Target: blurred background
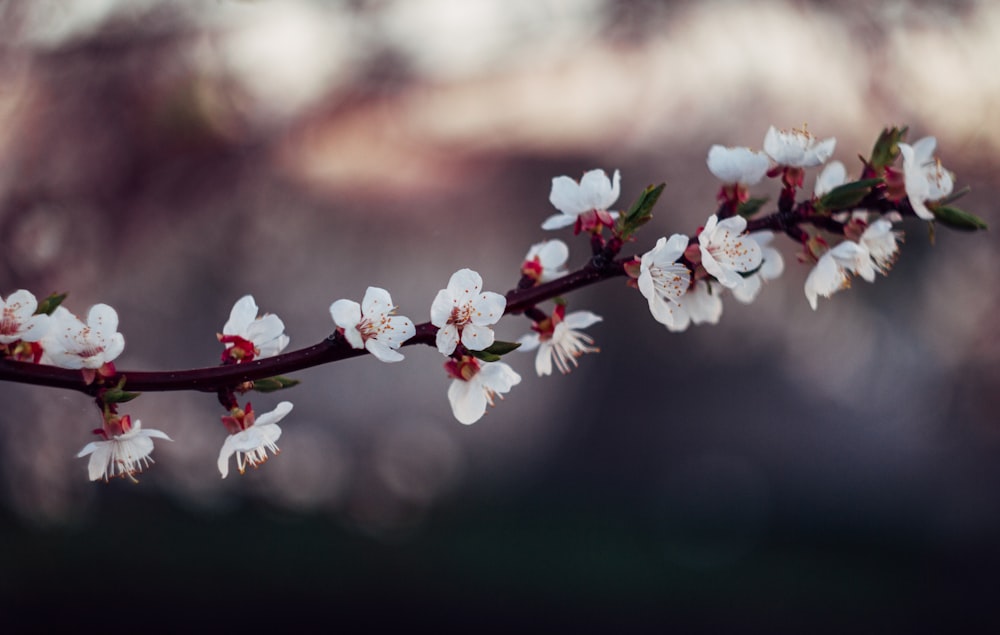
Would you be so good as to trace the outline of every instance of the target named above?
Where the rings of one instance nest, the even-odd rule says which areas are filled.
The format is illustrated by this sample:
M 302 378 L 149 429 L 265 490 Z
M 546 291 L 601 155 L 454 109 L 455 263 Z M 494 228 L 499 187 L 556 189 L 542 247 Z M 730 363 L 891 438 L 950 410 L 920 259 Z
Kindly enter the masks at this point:
M 535 377 L 532 353 L 507 357 L 524 381 L 473 427 L 453 420 L 438 351 L 412 347 L 401 365 L 361 359 L 300 372 L 301 385 L 283 394 L 250 396 L 258 412 L 289 398 L 296 408 L 282 424 L 281 454 L 260 469 L 221 480 L 214 463 L 225 434 L 214 395 L 147 393 L 127 410 L 175 440 L 158 444 L 140 484 L 86 482 L 86 460 L 74 458 L 100 417 L 82 394 L 0 384 L 0 601 L 10 621 L 115 616 L 177 626 L 205 611 L 232 624 L 291 623 L 310 615 L 331 624 L 434 621 L 483 627 L 575 623 L 721 629 L 892 627 L 934 619 L 990 619 L 1000 555 L 1000 435 L 998 409 L 1000 254 L 993 234 L 937 231 L 933 242 L 922 224 L 910 220 L 900 258 L 890 275 L 849 289 L 811 311 L 801 290 L 806 274 L 790 241 L 778 242 L 787 270 L 748 307 L 727 298 L 721 323 L 671 335 L 650 317 L 643 297 L 617 280 L 572 294 L 569 308 L 592 310 L 606 319 L 588 330 L 601 348 L 569 376 Z M 236 299 L 251 292 L 262 310 L 280 314 L 294 349 L 311 345 L 333 331 L 327 308 L 336 298 L 360 299 L 369 284 L 389 289 L 404 315 L 425 322 L 434 295 L 461 266 L 479 270 L 488 290 L 504 292 L 516 284 L 520 262 L 531 243 L 559 236 L 571 245 L 571 268 L 587 261 L 586 241 L 542 230 L 552 176 L 621 169 L 623 208 L 649 183 L 668 183 L 653 220 L 630 249 L 641 254 L 661 235 L 694 232 L 714 209 L 718 186 L 704 164 L 710 144 L 760 146 L 769 124 L 837 137 L 837 157 L 854 173 L 884 125 L 909 124 L 912 139 L 935 134 L 943 162 L 971 192 L 961 205 L 995 225 L 1000 183 L 1000 4 L 993 2 L 482 0 L 232 1 L 0 1 L 0 291 L 70 292 L 66 306 L 80 315 L 98 301 L 116 307 L 127 342 L 118 369 L 153 370 L 215 365 L 221 348 L 215 338 Z M 498 325 L 498 336 L 511 341 L 528 331 L 528 321 L 511 316 Z M 754 194 L 778 195 L 769 182 Z

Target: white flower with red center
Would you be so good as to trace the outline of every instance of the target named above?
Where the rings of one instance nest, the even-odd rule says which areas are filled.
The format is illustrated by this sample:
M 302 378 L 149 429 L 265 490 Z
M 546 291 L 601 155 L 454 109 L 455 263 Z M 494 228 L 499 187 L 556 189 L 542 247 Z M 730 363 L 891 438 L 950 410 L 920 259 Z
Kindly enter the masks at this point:
M 918 217 L 925 220 L 934 220 L 934 215 L 926 205 L 927 201 L 937 201 L 951 194 L 954 186 L 953 176 L 949 171 L 943 168 L 939 160 L 933 156 L 937 140 L 933 137 L 925 137 L 911 145 L 903 143 L 898 144 L 903 160 L 904 183 L 906 194 L 911 206 Z
M 222 417 L 222 422 L 231 434 L 226 439 L 220 451 L 217 466 L 223 479 L 227 477 L 229 472 L 229 458 L 235 453 L 238 471 L 243 474 L 247 466 L 257 467 L 267 461 L 269 450 L 276 456 L 280 451 L 276 443 L 282 432 L 277 423 L 285 417 L 293 408 L 293 403 L 283 400 L 271 411 L 258 416 L 253 412 L 252 405 L 248 402 L 245 409 L 234 408 L 230 415 Z
M 343 329 L 344 336 L 354 349 L 366 349 L 382 362 L 399 362 L 405 357 L 397 351 L 404 342 L 415 335 L 415 326 L 409 318 L 394 315 L 396 307 L 392 303 L 390 294 L 384 289 L 376 287 L 368 287 L 361 304 L 345 299 L 339 300 L 330 305 L 330 314 L 337 326 Z
M 431 323 L 439 329 L 436 336 L 436 344 L 439 351 L 446 356 L 454 352 L 459 342 L 468 350 L 484 350 L 494 343 L 494 333 L 490 326 L 497 323 L 504 313 L 506 306 L 506 298 L 502 295 L 492 292 L 482 292 L 482 277 L 476 272 L 469 269 L 461 269 L 451 276 L 447 288 L 439 291 L 432 304 L 430 312 Z
M 580 330 L 602 321 L 601 317 L 589 311 L 578 311 L 566 314 L 564 305 L 558 305 L 551 317 L 532 326 L 535 331 L 518 339 L 521 346 L 519 350 L 527 352 L 537 349 L 535 364 L 537 375 L 551 375 L 553 362 L 562 374 L 570 373 L 570 363 L 574 367 L 578 366 L 577 358 L 587 353 L 599 352 L 599 348 L 591 346 L 595 340 Z
M 859 243 L 867 249 L 876 269 L 885 276 L 897 259 L 898 251 L 898 242 L 903 232 L 894 231 L 891 222 L 883 217 L 872 222 L 860 236 Z
M 707 272 L 713 276 L 725 287 L 732 288 L 740 284 L 744 278 L 739 274 L 752 271 L 760 266 L 762 257 L 760 246 L 750 237 L 743 234 L 748 221 L 744 218 L 736 215 L 719 222 L 716 215 L 712 215 L 699 235 L 701 262 Z
M 529 277 L 539 283 L 547 282 L 557 278 L 567 273 L 565 266 L 569 255 L 569 248 L 563 241 L 556 239 L 537 243 L 530 248 L 521 267 L 522 275 Z
M 845 240 L 822 255 L 813 269 L 807 277 L 804 288 L 805 294 L 813 310 L 817 310 L 817 299 L 820 295 L 828 298 L 834 293 L 850 286 L 850 274 L 856 274 L 871 282 L 875 279 L 875 272 L 869 250 L 865 246 L 851 241 Z
M 127 477 L 135 481 L 135 475 L 141 472 L 153 462 L 150 455 L 154 448 L 153 437 L 172 441 L 165 433 L 154 429 L 142 429 L 140 420 L 135 420 L 134 425 L 129 415 L 121 417 L 113 416 L 100 428 L 93 431 L 105 440 L 87 443 L 76 457 L 90 456 L 88 467 L 90 481 L 102 479 L 107 482 L 111 477 Z
M 258 317 L 258 308 L 252 295 L 245 295 L 234 304 L 229 319 L 225 324 L 221 334 L 216 335 L 226 348 L 222 355 L 223 362 L 231 363 L 249 362 L 257 358 L 270 357 L 279 354 L 289 343 L 289 337 L 284 334 L 284 324 L 277 315 L 268 314 Z
M 20 341 L 29 342 L 37 342 L 45 335 L 50 325 L 50 317 L 44 314 L 34 315 L 38 305 L 35 295 L 24 289 L 11 293 L 5 300 L 0 296 L 0 346 Z
M 712 174 L 726 184 L 736 184 L 744 186 L 752 186 L 760 182 L 769 169 L 769 161 L 767 155 L 762 152 L 753 151 L 745 147 L 726 147 L 719 145 L 712 145 L 707 157 L 707 165 Z
M 463 356 L 460 360 L 452 359 L 445 363 L 445 369 L 453 379 L 447 393 L 454 415 L 459 422 L 469 425 L 476 422 L 484 415 L 487 405 L 494 406 L 494 397 L 502 396 L 521 381 L 521 377 L 507 364 L 499 361 L 486 363 L 469 356 Z
M 656 320 L 670 328 L 678 323 L 678 304 L 681 297 L 687 292 L 691 279 L 691 272 L 685 265 L 677 262 L 683 254 L 689 243 L 688 237 L 680 234 L 673 234 L 669 240 L 665 237 L 660 238 L 653 249 L 641 256 L 639 277 L 636 284 L 643 296 L 647 299 L 650 311 Z
M 111 307 L 105 304 L 97 304 L 89 310 L 86 323 L 81 322 L 76 316 L 62 306 L 56 308 L 51 317 L 49 329 L 41 341 L 44 351 L 42 362 L 64 368 L 75 369 L 98 369 L 116 359 L 124 349 L 124 336 L 117 332 L 118 322 L 117 312 Z
M 743 278 L 741 283 L 732 288 L 733 296 L 739 301 L 745 304 L 751 303 L 755 299 L 762 287 L 763 282 L 775 279 L 781 275 L 784 269 L 784 262 L 780 252 L 770 246 L 773 236 L 772 231 L 759 231 L 748 235 L 761 247 L 762 259 L 760 267 L 752 274 Z
M 764 151 L 780 166 L 795 168 L 815 167 L 827 161 L 834 152 L 836 142 L 836 138 L 830 138 L 820 141 L 805 129 L 800 130 L 796 129 L 789 131 L 779 130 L 771 126 L 765 136 L 763 147 Z
M 551 216 L 542 224 L 542 228 L 548 230 L 558 229 L 574 225 L 574 232 L 589 231 L 606 226 L 611 227 L 619 213 L 607 209 L 616 202 L 620 194 L 620 172 L 616 170 L 611 180 L 601 168 L 585 172 L 579 183 L 567 176 L 553 177 L 549 201 L 562 213 Z

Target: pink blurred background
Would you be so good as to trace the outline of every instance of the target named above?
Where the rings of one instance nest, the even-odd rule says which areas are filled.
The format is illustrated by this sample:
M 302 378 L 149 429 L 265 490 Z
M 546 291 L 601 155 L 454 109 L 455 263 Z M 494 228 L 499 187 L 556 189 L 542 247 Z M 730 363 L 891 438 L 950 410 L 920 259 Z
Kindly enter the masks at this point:
M 836 157 L 853 169 L 885 125 L 908 124 L 912 139 L 935 134 L 943 162 L 971 192 L 961 204 L 994 224 L 1000 162 L 1000 5 L 993 2 L 672 2 L 596 0 L 81 2 L 43 1 L 0 4 L 0 291 L 68 292 L 71 311 L 105 301 L 118 309 L 127 345 L 118 369 L 189 368 L 217 363 L 219 331 L 235 299 L 252 292 L 262 310 L 280 314 L 296 349 L 331 333 L 328 305 L 338 298 L 360 299 L 369 284 L 388 288 L 403 314 L 425 322 L 433 296 L 458 267 L 477 269 L 493 292 L 511 289 L 528 246 L 556 234 L 541 231 L 552 176 L 621 168 L 623 208 L 649 183 L 666 181 L 667 191 L 633 251 L 641 254 L 662 234 L 694 232 L 712 212 L 717 185 L 704 165 L 710 144 L 760 146 L 769 124 L 838 138 Z M 606 320 L 589 330 L 603 349 L 568 376 L 537 378 L 531 354 L 510 356 L 525 380 L 475 426 L 462 426 L 451 416 L 438 352 L 409 347 L 406 362 L 389 366 L 367 358 L 302 372 L 303 384 L 282 395 L 252 397 L 258 411 L 292 399 L 278 457 L 242 477 L 220 480 L 214 462 L 225 434 L 212 394 L 147 394 L 128 407 L 146 425 L 169 433 L 140 485 L 87 483 L 84 460 L 73 458 L 98 422 L 97 411 L 82 395 L 17 385 L 0 385 L 0 532 L 12 546 L 0 589 L 23 608 L 41 603 L 54 584 L 61 602 L 86 604 L 69 569 L 95 566 L 86 544 L 122 525 L 134 528 L 124 540 L 139 550 L 145 529 L 135 508 L 177 531 L 154 535 L 153 569 L 174 580 L 234 564 L 225 559 L 176 564 L 169 554 L 237 540 L 248 530 L 278 544 L 294 533 L 310 554 L 262 555 L 264 571 L 288 570 L 286 583 L 256 581 L 288 601 L 321 563 L 337 570 L 338 595 L 364 607 L 385 597 L 431 611 L 454 587 L 467 589 L 467 607 L 489 606 L 494 594 L 603 617 L 652 616 L 699 625 L 703 609 L 722 625 L 810 618 L 839 606 L 846 621 L 909 615 L 933 597 L 943 609 L 978 609 L 988 564 L 1000 561 L 1000 433 L 997 426 L 999 257 L 993 233 L 928 232 L 911 220 L 899 262 L 888 277 L 855 286 L 810 311 L 791 242 L 778 243 L 788 266 L 750 307 L 727 300 L 721 323 L 673 335 L 653 321 L 640 294 L 615 281 L 571 295 L 570 309 L 592 309 Z M 39 573 L 33 564 L 54 540 L 67 556 Z M 497 330 L 505 340 L 527 332 L 527 320 L 507 317 Z M 587 246 L 565 231 L 573 267 L 586 262 Z M 713 611 L 721 597 L 731 598 L 731 613 Z

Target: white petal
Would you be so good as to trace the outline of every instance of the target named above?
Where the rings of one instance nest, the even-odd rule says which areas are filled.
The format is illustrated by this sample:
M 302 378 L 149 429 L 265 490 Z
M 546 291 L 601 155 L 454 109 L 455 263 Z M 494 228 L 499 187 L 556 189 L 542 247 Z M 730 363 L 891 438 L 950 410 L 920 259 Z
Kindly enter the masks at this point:
M 541 243 L 537 253 L 539 261 L 543 268 L 548 269 L 553 269 L 561 267 L 566 263 L 569 253 L 569 248 L 563 241 L 556 239 Z
M 92 330 L 98 333 L 100 337 L 107 337 L 117 332 L 119 319 L 116 310 L 107 304 L 97 304 L 92 307 L 88 313 L 87 324 Z
M 479 325 L 488 325 L 497 323 L 503 315 L 506 307 L 506 297 L 494 292 L 484 292 L 474 299 L 472 303 L 473 312 L 470 317 L 470 321 L 474 324 Z
M 460 422 L 467 425 L 474 423 L 480 419 L 485 412 L 487 401 L 485 392 L 478 382 L 454 379 L 448 389 L 447 395 L 455 417 Z
M 360 305 L 356 302 L 344 299 L 340 299 L 331 304 L 330 309 L 331 316 L 336 325 L 344 329 L 344 336 L 352 347 L 356 349 L 360 349 L 364 348 L 364 341 L 362 336 L 357 327 L 361 320 L 362 313 Z
M 412 321 L 408 318 L 404 316 L 395 316 L 388 318 L 386 325 L 381 332 L 377 335 L 375 339 L 391 348 L 398 349 L 403 343 L 411 338 L 415 335 L 415 327 Z
M 389 292 L 384 289 L 376 287 L 368 287 L 362 302 L 362 312 L 364 316 L 374 320 L 378 316 L 384 315 L 391 312 L 394 308 Z
M 448 289 L 442 289 L 436 295 L 432 303 L 430 311 L 431 323 L 435 326 L 439 327 L 444 327 L 451 315 L 453 309 L 457 304 L 453 295 Z
M 482 279 L 479 273 L 470 269 L 466 268 L 457 271 L 450 277 L 447 289 L 457 301 L 462 304 L 469 301 L 481 291 L 482 287 Z
M 544 342 L 537 352 L 535 360 L 535 366 L 536 372 L 539 377 L 544 376 L 550 376 L 552 372 L 552 348 L 550 340 L 549 342 Z
M 462 330 L 461 339 L 462 343 L 467 349 L 478 351 L 486 349 L 494 343 L 495 335 L 492 329 L 488 326 L 484 326 L 471 323 L 466 325 Z
M 551 204 L 569 218 L 571 222 L 575 222 L 576 216 L 592 208 L 587 207 L 581 192 L 581 186 L 568 176 L 560 176 L 552 179 L 552 185 L 549 199 Z M 552 229 L 553 227 L 542 226 L 546 229 Z M 552 220 L 551 218 L 546 223 Z
M 258 308 L 252 295 L 245 295 L 236 302 L 231 311 L 229 319 L 223 327 L 223 334 L 228 335 L 241 335 L 253 320 L 255 320 L 258 314 Z
M 365 341 L 365 348 L 374 356 L 382 362 L 390 363 L 402 361 L 404 357 L 402 354 L 394 350 L 384 343 L 376 339 L 372 338 Z
M 538 333 L 529 333 L 518 339 L 519 346 L 517 350 L 524 352 L 529 352 L 535 350 L 539 345 L 541 340 Z
M 814 196 L 818 198 L 823 196 L 839 186 L 845 184 L 847 176 L 846 168 L 842 162 L 838 161 L 833 161 L 826 165 L 816 178 L 814 189 Z
M 278 403 L 276 407 L 271 411 L 260 415 L 256 417 L 254 427 L 258 427 L 270 425 L 277 423 L 290 413 L 293 408 L 293 404 L 288 401 L 283 401 Z M 277 436 L 273 437 L 276 441 Z M 280 429 L 278 433 L 280 436 Z
M 565 315 L 563 323 L 569 328 L 574 330 L 583 329 L 603 320 L 601 316 L 589 311 L 576 311 Z
M 452 354 L 457 346 L 459 340 L 458 329 L 454 324 L 446 324 L 437 331 L 436 338 L 436 345 L 439 351 L 444 355 L 448 356 Z
M 577 217 L 572 215 L 561 214 L 551 216 L 545 220 L 541 226 L 542 229 L 547 230 L 553 230 L 568 227 L 575 224 Z

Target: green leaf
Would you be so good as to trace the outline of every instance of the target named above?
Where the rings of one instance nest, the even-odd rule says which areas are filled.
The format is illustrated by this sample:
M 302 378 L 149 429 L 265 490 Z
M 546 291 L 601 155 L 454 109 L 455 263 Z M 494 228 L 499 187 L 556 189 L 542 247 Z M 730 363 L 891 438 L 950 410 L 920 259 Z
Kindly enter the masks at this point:
M 931 208 L 936 220 L 948 227 L 956 230 L 969 231 L 983 230 L 988 229 L 987 223 L 975 215 L 955 207 L 945 205 L 941 205 Z
M 760 198 L 751 198 L 739 205 L 737 212 L 740 217 L 749 218 L 758 213 L 763 206 L 770 200 L 766 197 L 762 197 Z
M 522 343 L 518 342 L 495 341 L 490 347 L 486 348 L 483 352 L 494 355 L 503 356 L 520 347 Z
M 275 376 L 268 378 L 260 379 L 254 381 L 253 389 L 258 392 L 264 393 L 268 393 L 292 387 L 300 383 L 300 380 L 292 379 L 282 376 Z
M 502 360 L 501 356 L 483 351 L 473 351 L 471 350 L 467 352 L 472 356 L 486 362 L 494 362 Z
M 882 178 L 871 178 L 843 184 L 835 188 L 823 196 L 818 202 L 817 209 L 835 211 L 849 209 L 861 202 L 872 190 L 876 186 L 884 182 Z
M 35 314 L 40 314 L 51 315 L 58 306 L 64 301 L 68 294 L 66 292 L 61 294 L 52 294 L 40 302 L 37 307 Z
M 614 229 L 614 233 L 623 240 L 629 237 L 640 227 L 652 219 L 652 209 L 665 188 L 665 182 L 655 186 L 649 185 L 639 196 L 626 213 L 620 215 Z
M 895 127 L 884 129 L 880 135 L 873 148 L 871 156 L 868 162 L 879 174 L 886 167 L 890 165 L 895 161 L 899 154 L 898 144 L 905 139 L 908 129 L 905 125 L 901 128 Z

